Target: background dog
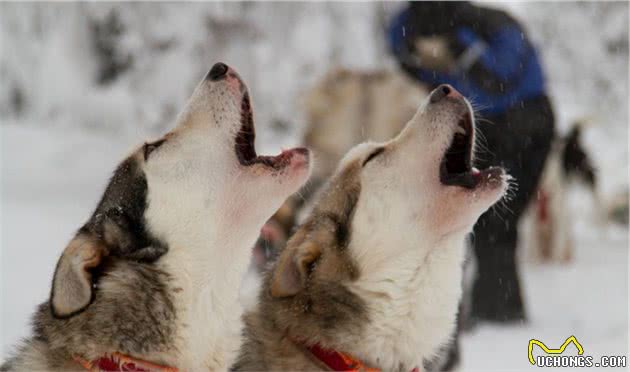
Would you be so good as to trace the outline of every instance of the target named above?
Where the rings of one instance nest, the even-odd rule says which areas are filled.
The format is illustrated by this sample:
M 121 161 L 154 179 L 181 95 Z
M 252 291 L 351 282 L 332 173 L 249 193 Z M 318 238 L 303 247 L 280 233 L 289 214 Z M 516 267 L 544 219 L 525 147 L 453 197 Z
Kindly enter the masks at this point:
M 240 328 L 240 309 L 237 292 L 250 255 L 250 249 L 262 224 L 309 176 L 309 152 L 302 148 L 285 151 L 277 156 L 257 156 L 254 146 L 255 134 L 249 94 L 246 87 L 235 71 L 224 64 L 218 62 L 197 87 L 183 112 L 179 115 L 176 128 L 156 141 L 148 142 L 136 149 L 118 166 L 93 214 L 68 245 L 57 263 L 49 301 L 42 304 L 35 314 L 33 334 L 3 366 L 2 370 L 74 370 L 107 360 L 124 364 L 125 358 L 111 358 L 111 353 L 121 353 L 133 358 L 136 365 L 150 363 L 171 366 L 187 370 L 221 370 L 228 366 L 237 348 Z
M 567 195 L 571 185 L 580 180 L 589 190 L 594 200 L 599 213 L 603 214 L 603 206 L 599 198 L 597 190 L 597 174 L 593 161 L 581 142 L 581 135 L 584 124 L 576 121 L 569 132 L 565 137 L 559 138 L 555 141 L 545 167 L 537 193 L 522 221 L 524 231 L 528 232 L 522 236 L 522 243 L 525 247 L 526 258 L 539 262 L 557 262 L 566 263 L 572 260 L 574 253 L 573 244 L 572 217 L 568 209 Z
M 508 182 L 503 170 L 493 167 L 480 171 L 472 167 L 474 139 L 474 120 L 468 102 L 451 87 L 444 85 L 434 90 L 398 137 L 386 143 L 367 143 L 355 147 L 342 160 L 336 173 L 325 187 L 308 218 L 291 238 L 265 279 L 256 309 L 246 316 L 245 340 L 234 370 L 312 370 L 332 366 L 316 350 L 332 351 L 363 365 L 389 371 L 409 371 L 417 367 L 447 341 L 453 329 L 461 291 L 462 264 L 464 257 L 464 240 L 479 216 L 504 195 Z
M 307 125 L 304 141 L 317 149 L 317 163 L 314 169 L 313 178 L 315 183 L 319 184 L 332 175 L 341 157 L 354 146 L 368 140 L 379 142 L 389 140 L 399 133 L 403 126 L 416 112 L 418 105 L 429 93 L 428 89 L 411 81 L 405 75 L 386 70 L 361 71 L 339 68 L 329 72 L 306 93 L 303 103 Z

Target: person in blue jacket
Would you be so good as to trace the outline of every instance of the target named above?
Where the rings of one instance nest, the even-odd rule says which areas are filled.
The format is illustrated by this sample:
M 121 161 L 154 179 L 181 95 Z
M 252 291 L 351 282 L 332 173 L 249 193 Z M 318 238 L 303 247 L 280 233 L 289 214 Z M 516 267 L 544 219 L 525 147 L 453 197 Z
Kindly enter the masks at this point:
M 545 80 L 538 53 L 517 21 L 505 12 L 464 2 L 412 2 L 390 22 L 387 38 L 390 49 L 404 71 L 414 79 L 434 87 L 443 83 L 451 84 L 472 102 L 479 116 L 487 120 L 481 121 L 479 127 L 486 141 L 486 151 L 480 151 L 476 161 L 478 168 L 502 164 L 516 180 L 518 186 L 512 199 L 508 200 L 504 211 L 491 210 L 482 216 L 474 228 L 473 241 L 478 271 L 472 292 L 471 320 L 516 321 L 526 319 L 518 277 L 516 254 L 518 220 L 533 197 L 555 134 L 553 110 L 545 88 Z

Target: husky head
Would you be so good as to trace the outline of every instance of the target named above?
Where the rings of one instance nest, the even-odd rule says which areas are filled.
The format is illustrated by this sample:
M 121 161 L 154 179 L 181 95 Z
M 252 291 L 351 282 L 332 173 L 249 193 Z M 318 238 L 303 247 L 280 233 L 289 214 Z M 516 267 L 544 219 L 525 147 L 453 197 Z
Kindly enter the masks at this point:
M 452 328 L 459 297 L 464 238 L 481 214 L 502 197 L 507 187 L 507 179 L 502 168 L 493 167 L 480 171 L 472 166 L 475 129 L 473 114 L 468 102 L 452 87 L 445 85 L 435 89 L 397 137 L 385 143 L 367 143 L 356 146 L 341 161 L 336 173 L 324 188 L 310 215 L 288 242 L 267 278 L 261 298 L 262 317 L 277 313 L 283 316 L 275 319 L 282 332 L 294 333 L 312 342 L 350 352 L 384 370 L 398 369 L 400 362 L 410 369 L 417 365 L 415 358 L 425 355 L 435 346 L 447 338 Z M 368 327 L 374 333 L 364 333 Z
M 349 247 L 353 260 L 367 266 L 382 262 L 412 249 L 422 257 L 454 237 L 463 238 L 472 228 L 478 217 L 503 196 L 507 186 L 507 177 L 502 168 L 492 167 L 480 171 L 472 166 L 475 131 L 473 113 L 467 100 L 449 85 L 443 85 L 433 91 L 411 120 L 397 137 L 385 143 L 364 143 L 353 148 L 342 160 L 336 173 L 325 188 L 309 218 L 289 242 L 284 256 L 299 248 L 298 240 L 304 239 L 306 246 L 319 250 L 308 255 L 308 259 L 316 259 L 321 254 L 319 246 Z M 284 283 L 280 274 L 272 289 L 282 293 Z M 296 274 L 295 269 L 287 274 Z M 296 286 L 290 292 L 300 289 Z
M 279 156 L 257 156 L 254 146 L 255 133 L 250 98 L 246 87 L 236 72 L 225 64 L 217 63 L 199 84 L 179 117 L 175 128 L 158 139 L 147 142 L 135 149 L 117 168 L 92 216 L 66 248 L 58 263 L 53 282 L 50 304 L 53 313 L 57 318 L 69 317 L 88 308 L 94 299 L 98 277 L 107 271 L 113 261 L 167 262 L 167 274 L 187 276 L 192 281 L 203 280 L 197 276 L 218 266 L 237 269 L 239 261 L 246 264 L 253 243 L 261 226 L 286 198 L 303 184 L 309 175 L 309 152 L 302 148 L 284 151 Z

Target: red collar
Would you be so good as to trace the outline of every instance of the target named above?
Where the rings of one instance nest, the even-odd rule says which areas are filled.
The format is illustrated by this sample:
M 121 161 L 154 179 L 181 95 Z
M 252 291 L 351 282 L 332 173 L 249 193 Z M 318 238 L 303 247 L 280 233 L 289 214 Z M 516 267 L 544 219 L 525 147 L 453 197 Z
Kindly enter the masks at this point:
M 305 349 L 315 358 L 325 365 L 332 371 L 357 372 L 380 372 L 380 369 L 368 367 L 360 361 L 346 354 L 333 350 L 323 348 L 317 344 L 310 346 L 304 346 Z M 420 372 L 419 367 L 415 367 L 410 372 Z
M 85 370 L 93 372 L 107 371 L 108 372 L 178 372 L 177 368 L 160 365 L 134 358 L 120 353 L 115 352 L 111 354 L 106 354 L 99 358 L 92 361 L 88 361 L 76 355 L 72 358 L 81 365 Z

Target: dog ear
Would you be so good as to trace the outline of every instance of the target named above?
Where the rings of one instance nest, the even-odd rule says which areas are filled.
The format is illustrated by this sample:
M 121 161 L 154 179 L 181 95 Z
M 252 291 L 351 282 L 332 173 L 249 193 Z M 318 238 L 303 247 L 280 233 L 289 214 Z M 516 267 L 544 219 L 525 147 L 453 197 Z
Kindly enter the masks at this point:
M 92 272 L 102 263 L 103 258 L 111 253 L 121 257 L 136 251 L 138 244 L 132 233 L 129 220 L 119 208 L 113 208 L 97 215 L 91 229 L 79 232 L 66 248 L 58 261 L 53 280 L 50 302 L 53 315 L 60 318 L 68 317 L 85 309 L 92 301 L 94 296 Z
M 103 258 L 110 253 L 105 243 L 89 233 L 80 232 L 66 247 L 57 264 L 53 280 L 50 303 L 53 316 L 61 318 L 68 317 L 85 309 L 91 302 L 93 298 L 92 277 L 90 270 L 96 268 L 101 263 Z
M 270 290 L 271 296 L 277 298 L 294 296 L 304 288 L 308 276 L 314 263 L 321 256 L 321 248 L 317 243 L 311 240 L 307 240 L 294 247 L 287 246 L 279 258 L 278 263 L 272 275 Z

